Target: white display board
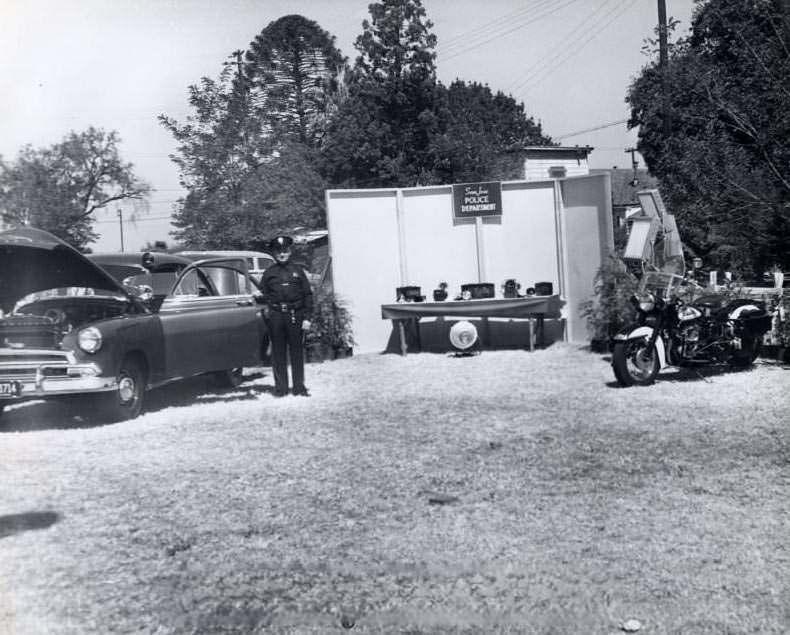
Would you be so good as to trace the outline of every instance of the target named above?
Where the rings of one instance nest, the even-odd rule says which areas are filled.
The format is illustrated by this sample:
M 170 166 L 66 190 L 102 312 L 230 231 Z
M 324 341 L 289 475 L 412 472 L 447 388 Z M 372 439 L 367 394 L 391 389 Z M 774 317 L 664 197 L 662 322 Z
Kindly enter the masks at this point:
M 537 282 L 551 282 L 555 291 L 567 301 L 569 251 L 563 246 L 567 222 L 560 188 L 556 180 L 536 182 L 518 181 L 502 183 L 502 216 L 479 219 L 454 220 L 452 186 L 369 190 L 328 190 L 326 195 L 330 250 L 335 291 L 347 304 L 352 314 L 356 352 L 382 352 L 393 338 L 392 323 L 381 318 L 381 305 L 395 301 L 396 286 L 418 285 L 428 301 L 439 282 L 447 282 L 450 299 L 459 293 L 461 283 L 489 282 L 494 284 L 498 297 L 505 279 L 514 278 L 522 284 L 521 293 Z M 570 187 L 575 202 L 572 223 L 583 225 L 582 233 L 590 234 L 581 251 L 572 253 L 574 265 L 571 275 L 575 295 L 591 296 L 593 278 L 603 255 L 612 245 L 611 203 L 605 194 L 610 190 L 608 174 L 592 177 L 578 177 L 583 183 Z M 566 314 L 569 324 L 578 322 L 578 315 Z M 597 241 L 595 250 L 588 249 L 589 241 Z M 571 332 L 582 337 L 577 324 Z

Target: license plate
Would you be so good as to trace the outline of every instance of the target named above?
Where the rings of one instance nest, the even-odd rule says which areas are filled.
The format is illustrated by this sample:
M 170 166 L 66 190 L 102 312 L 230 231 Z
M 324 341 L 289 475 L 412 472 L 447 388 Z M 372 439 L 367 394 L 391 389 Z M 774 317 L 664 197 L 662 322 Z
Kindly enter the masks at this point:
M 0 381 L 0 396 L 12 397 L 16 397 L 21 395 L 21 384 L 16 381 Z

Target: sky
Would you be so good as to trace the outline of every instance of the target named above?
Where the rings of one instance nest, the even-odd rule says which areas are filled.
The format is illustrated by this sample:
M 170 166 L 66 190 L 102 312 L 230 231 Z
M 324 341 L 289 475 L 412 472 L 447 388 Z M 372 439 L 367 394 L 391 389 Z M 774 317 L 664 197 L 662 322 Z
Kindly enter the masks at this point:
M 172 245 L 170 217 L 174 202 L 181 194 L 178 171 L 168 156 L 176 150 L 175 141 L 156 119 L 162 113 L 183 122 L 189 113 L 188 87 L 204 77 L 216 78 L 229 54 L 248 45 L 270 22 L 289 14 L 302 14 L 336 37 L 336 45 L 352 63 L 358 53 L 353 45 L 368 14 L 369 0 L 0 0 L 0 157 L 12 163 L 23 146 L 46 147 L 61 141 L 70 131 L 82 132 L 90 126 L 119 132 L 121 158 L 134 164 L 135 174 L 154 188 L 146 209 L 124 204 L 120 221 L 117 206 L 97 214 L 95 228 L 102 236 L 91 246 L 96 251 L 120 251 L 138 251 L 149 241 L 163 240 Z M 591 168 L 632 167 L 629 149 L 636 144 L 636 132 L 626 130 L 628 111 L 624 98 L 629 84 L 650 59 L 641 52 L 646 38 L 653 37 L 657 19 L 657 0 L 422 0 L 438 40 L 436 64 L 438 79 L 447 85 L 455 79 L 485 84 L 524 103 L 526 113 L 542 124 L 544 132 L 563 145 L 588 145 L 594 148 L 589 157 Z M 687 32 L 695 0 L 666 0 L 667 14 L 680 21 L 676 34 Z

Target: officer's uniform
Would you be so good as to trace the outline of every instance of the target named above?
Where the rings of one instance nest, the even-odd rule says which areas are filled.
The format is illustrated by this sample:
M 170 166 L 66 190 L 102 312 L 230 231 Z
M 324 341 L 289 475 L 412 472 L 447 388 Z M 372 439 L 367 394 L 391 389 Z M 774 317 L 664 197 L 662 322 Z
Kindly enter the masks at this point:
M 275 396 L 281 396 L 288 393 L 288 358 L 290 357 L 293 391 L 295 395 L 308 395 L 304 382 L 304 359 L 302 323 L 312 317 L 313 299 L 311 287 L 303 269 L 289 261 L 282 263 L 276 261 L 273 265 L 269 266 L 263 274 L 260 285 L 268 315 L 268 324 L 272 348 L 272 364 L 275 382 Z M 278 237 L 269 245 L 273 255 L 290 248 L 292 241 L 287 237 Z

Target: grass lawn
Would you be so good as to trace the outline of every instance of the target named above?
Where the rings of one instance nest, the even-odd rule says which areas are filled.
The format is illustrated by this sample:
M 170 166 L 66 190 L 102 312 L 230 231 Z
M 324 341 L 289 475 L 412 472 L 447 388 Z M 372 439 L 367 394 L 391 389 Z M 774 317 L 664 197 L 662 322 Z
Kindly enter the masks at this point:
M 262 631 L 284 633 L 617 633 L 628 619 L 639 620 L 642 633 L 790 633 L 790 368 L 768 360 L 744 372 L 664 375 L 652 388 L 617 388 L 607 358 L 568 344 L 537 351 L 487 351 L 477 357 L 366 355 L 307 367 L 312 398 L 273 399 L 270 369 L 257 369 L 239 389 L 218 394 L 204 378 L 151 393 L 147 413 L 135 421 L 96 427 L 51 404 L 7 408 L 0 432 L 0 633 L 213 633 Z

